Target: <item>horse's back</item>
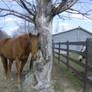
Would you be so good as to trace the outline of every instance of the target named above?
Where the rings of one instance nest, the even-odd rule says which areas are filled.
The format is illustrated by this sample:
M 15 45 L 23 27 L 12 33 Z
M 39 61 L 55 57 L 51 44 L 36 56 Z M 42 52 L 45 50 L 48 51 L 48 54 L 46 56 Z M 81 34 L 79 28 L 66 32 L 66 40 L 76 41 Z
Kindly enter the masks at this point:
M 3 45 L 4 45 L 8 42 L 7 41 L 11 40 L 11 38 L 5 38 L 5 39 L 0 41 L 0 46 Z

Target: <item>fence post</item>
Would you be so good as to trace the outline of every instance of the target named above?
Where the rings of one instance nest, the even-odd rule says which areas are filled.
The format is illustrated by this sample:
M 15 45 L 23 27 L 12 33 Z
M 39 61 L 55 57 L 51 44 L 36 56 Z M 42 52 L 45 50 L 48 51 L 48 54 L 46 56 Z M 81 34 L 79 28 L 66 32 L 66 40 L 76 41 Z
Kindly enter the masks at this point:
M 84 84 L 84 92 L 90 92 L 90 89 L 92 85 L 91 86 L 88 82 L 88 79 L 92 78 L 92 71 L 89 71 L 88 66 L 91 66 L 92 68 L 92 62 L 91 64 L 92 60 L 92 56 L 91 57 L 91 59 L 89 55 L 91 55 L 92 55 L 92 42 L 92 38 L 88 39 L 86 41 L 86 60 L 85 73 L 85 77 L 84 81 L 85 79 Z M 90 45 L 90 43 L 91 43 L 91 44 Z
M 67 41 L 67 69 L 69 69 L 69 41 Z
M 55 46 L 54 45 L 54 41 L 52 39 L 52 47 L 53 59 L 54 57 L 54 50 Z
M 59 54 L 58 57 L 58 64 L 60 61 L 60 47 L 61 43 L 59 42 L 58 54 Z

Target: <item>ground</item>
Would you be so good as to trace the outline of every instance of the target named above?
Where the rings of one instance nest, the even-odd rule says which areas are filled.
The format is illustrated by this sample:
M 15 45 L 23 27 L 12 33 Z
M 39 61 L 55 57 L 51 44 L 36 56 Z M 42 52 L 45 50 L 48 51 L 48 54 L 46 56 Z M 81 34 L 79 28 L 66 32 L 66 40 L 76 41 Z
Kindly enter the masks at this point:
M 80 87 L 74 84 L 72 81 L 68 80 L 66 75 L 61 69 L 58 65 L 58 63 L 54 63 L 53 65 L 52 76 L 53 80 L 57 81 L 56 82 L 55 84 L 57 89 L 60 91 L 58 92 L 83 92 L 83 89 Z M 62 63 L 61 62 L 61 64 L 62 64 Z
M 72 82 L 68 80 L 63 72 L 58 66 L 59 65 L 54 63 L 53 66 L 52 73 L 52 77 L 55 83 L 55 87 L 58 91 L 59 89 L 59 92 L 82 92 L 80 89 L 82 88 L 75 86 Z M 5 79 L 4 78 L 4 72 L 1 62 L 0 63 L 0 92 L 23 92 L 23 90 L 19 90 L 17 87 L 17 76 L 16 72 L 15 63 L 13 65 L 12 69 L 14 80 L 12 80 L 11 82 L 9 78 Z M 24 71 L 28 71 L 27 72 L 23 72 L 22 75 L 22 83 L 23 83 L 25 76 L 25 74 L 28 72 L 29 68 L 28 70 L 28 65 L 26 65 Z

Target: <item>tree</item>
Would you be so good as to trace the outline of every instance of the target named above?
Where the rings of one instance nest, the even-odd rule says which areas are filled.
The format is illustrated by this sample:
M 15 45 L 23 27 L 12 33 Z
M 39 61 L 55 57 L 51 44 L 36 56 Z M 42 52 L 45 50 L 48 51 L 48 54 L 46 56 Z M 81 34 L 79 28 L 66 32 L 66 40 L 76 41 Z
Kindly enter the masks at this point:
M 11 1 L 11 4 L 15 4 L 15 7 L 13 6 L 10 8 L 8 1 L 1 0 L 6 6 L 7 7 L 0 7 L 0 16 L 2 17 L 10 15 L 13 15 L 20 18 L 32 23 L 35 25 L 36 32 L 38 32 L 40 33 L 40 37 L 39 41 L 41 50 L 41 52 L 39 52 L 40 58 L 41 59 L 33 62 L 35 63 L 33 69 L 34 70 L 30 75 L 29 73 L 29 77 L 26 77 L 26 81 L 30 79 L 31 81 L 30 86 L 35 79 L 37 83 L 36 83 L 35 89 L 36 88 L 38 92 L 54 92 L 54 90 L 52 86 L 51 79 L 52 62 L 52 37 L 51 33 L 52 23 L 53 18 L 57 15 L 61 16 L 60 14 L 64 12 L 65 10 L 67 13 L 80 14 L 81 14 L 86 17 L 89 18 L 87 15 L 90 14 L 91 10 L 82 11 L 77 9 L 75 8 L 77 7 L 72 8 L 73 5 L 77 3 L 78 0 L 9 0 L 10 3 Z M 16 6 L 21 9 L 20 10 L 20 11 L 15 8 Z M 25 9 L 26 15 L 24 12 Z M 79 3 L 81 3 L 80 1 Z M 22 11 L 23 9 L 23 13 Z

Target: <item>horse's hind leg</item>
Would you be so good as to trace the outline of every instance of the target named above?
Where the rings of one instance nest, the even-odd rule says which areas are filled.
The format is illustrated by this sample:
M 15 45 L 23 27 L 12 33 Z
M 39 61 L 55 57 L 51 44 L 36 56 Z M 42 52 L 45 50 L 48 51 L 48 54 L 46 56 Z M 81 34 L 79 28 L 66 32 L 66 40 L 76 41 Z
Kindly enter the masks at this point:
M 21 61 L 21 67 L 20 72 L 22 72 L 25 65 L 27 61 Z
M 9 60 L 9 64 L 8 68 L 9 72 L 10 80 L 13 80 L 11 69 L 12 68 L 13 60 Z
M 2 62 L 5 73 L 5 79 L 7 77 L 8 69 L 8 67 L 7 58 L 4 58 L 2 55 L 1 58 L 1 62 Z
M 31 58 L 30 63 L 30 67 L 29 65 L 31 71 L 33 68 L 33 58 Z

